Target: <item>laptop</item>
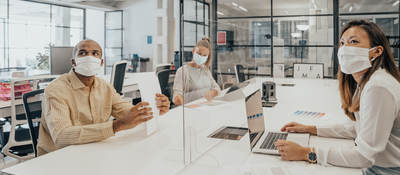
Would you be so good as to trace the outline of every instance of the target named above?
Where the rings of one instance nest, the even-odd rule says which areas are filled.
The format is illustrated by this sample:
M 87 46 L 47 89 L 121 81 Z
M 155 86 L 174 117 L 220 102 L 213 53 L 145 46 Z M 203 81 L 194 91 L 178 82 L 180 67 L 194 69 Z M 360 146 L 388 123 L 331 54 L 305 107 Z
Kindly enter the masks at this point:
M 309 139 L 310 135 L 308 134 L 291 133 L 283 132 L 274 132 L 265 130 L 264 116 L 263 111 L 261 97 L 261 90 L 259 89 L 253 93 L 245 98 L 246 110 L 247 119 L 248 125 L 248 129 L 250 140 L 250 144 L 251 152 L 257 153 L 279 155 L 279 153 L 274 144 L 278 139 L 292 141 L 302 146 L 308 146 Z

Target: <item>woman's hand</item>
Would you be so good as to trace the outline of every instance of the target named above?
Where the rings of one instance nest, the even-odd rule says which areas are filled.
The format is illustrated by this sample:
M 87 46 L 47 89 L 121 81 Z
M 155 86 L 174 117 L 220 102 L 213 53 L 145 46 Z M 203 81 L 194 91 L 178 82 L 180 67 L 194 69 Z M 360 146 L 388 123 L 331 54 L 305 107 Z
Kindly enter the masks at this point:
M 207 101 L 211 101 L 212 99 L 218 95 L 218 91 L 214 89 L 212 90 L 207 91 L 205 95 L 203 96 L 205 97 Z
M 295 122 L 290 122 L 282 127 L 281 130 L 283 132 L 290 132 L 305 133 L 309 133 L 315 135 L 317 135 L 317 131 L 316 126 L 312 126 L 300 124 Z
M 183 97 L 180 95 L 176 95 L 174 99 L 173 100 L 174 104 L 178 106 L 182 105 L 183 103 Z
M 311 151 L 311 149 L 306 147 L 303 147 L 294 142 L 283 140 L 279 140 L 275 142 L 275 146 L 276 146 L 282 159 L 285 160 L 290 160 L 297 161 L 308 160 L 308 155 Z

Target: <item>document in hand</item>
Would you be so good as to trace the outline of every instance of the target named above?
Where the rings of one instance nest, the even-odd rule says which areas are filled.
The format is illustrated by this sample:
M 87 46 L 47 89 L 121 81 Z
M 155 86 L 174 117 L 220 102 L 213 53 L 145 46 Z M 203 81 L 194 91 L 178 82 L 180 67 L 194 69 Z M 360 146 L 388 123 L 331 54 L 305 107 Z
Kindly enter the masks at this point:
M 155 73 L 153 72 L 146 72 L 142 73 L 136 73 L 134 74 L 134 78 L 138 84 L 139 89 L 141 96 L 142 101 L 144 101 L 148 102 L 153 111 L 153 119 L 150 120 L 146 122 L 146 134 L 149 135 L 157 131 L 158 129 L 158 121 L 159 111 L 157 108 L 156 102 L 155 98 L 156 98 L 155 94 L 159 92 L 161 95 L 161 91 L 158 79 Z

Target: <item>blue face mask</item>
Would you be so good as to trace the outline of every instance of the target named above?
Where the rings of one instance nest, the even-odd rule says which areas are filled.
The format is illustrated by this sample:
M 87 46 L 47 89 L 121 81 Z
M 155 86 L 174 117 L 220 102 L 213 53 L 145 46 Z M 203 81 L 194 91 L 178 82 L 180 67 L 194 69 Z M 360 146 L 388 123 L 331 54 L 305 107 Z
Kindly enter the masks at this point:
M 201 56 L 195 52 L 193 56 L 193 58 L 194 62 L 198 65 L 202 65 L 202 64 L 206 63 L 206 62 L 208 58 L 208 56 Z

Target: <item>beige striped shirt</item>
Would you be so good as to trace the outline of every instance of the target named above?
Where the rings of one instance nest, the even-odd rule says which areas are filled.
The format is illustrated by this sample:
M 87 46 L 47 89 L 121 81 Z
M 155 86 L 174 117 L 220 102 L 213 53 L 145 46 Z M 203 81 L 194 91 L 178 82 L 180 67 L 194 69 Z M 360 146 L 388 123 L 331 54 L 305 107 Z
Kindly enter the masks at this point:
M 117 118 L 121 117 L 127 114 L 132 106 L 129 102 L 122 100 L 120 96 L 111 85 L 100 78 L 96 77 L 93 86 L 90 88 L 84 85 L 78 78 L 72 70 L 67 74 L 65 74 L 53 81 L 45 90 L 45 98 L 43 102 L 43 114 L 39 131 L 38 146 L 38 155 L 42 155 L 49 152 L 62 148 L 69 145 L 89 143 L 103 140 L 114 135 L 112 124 L 110 116 Z

